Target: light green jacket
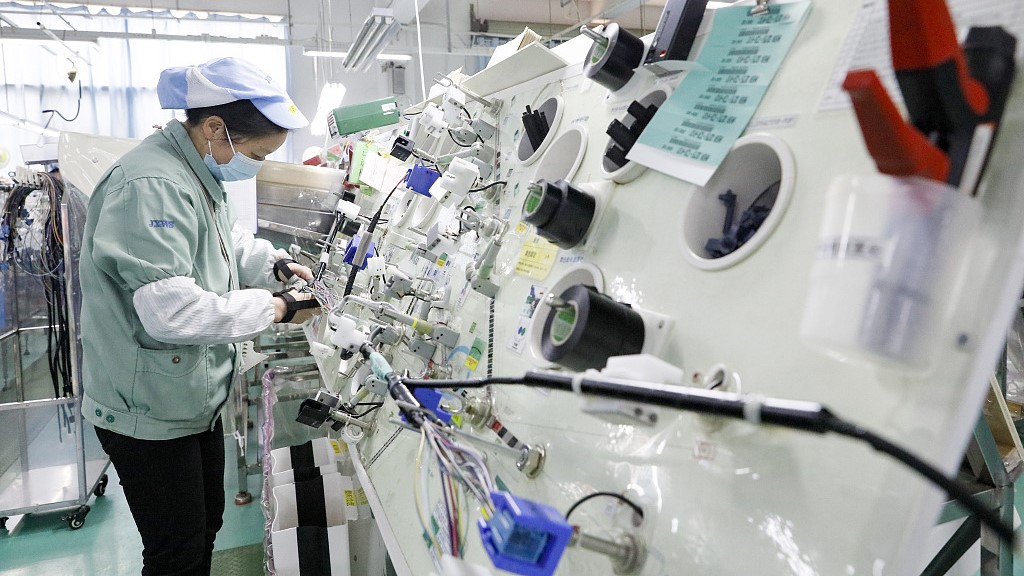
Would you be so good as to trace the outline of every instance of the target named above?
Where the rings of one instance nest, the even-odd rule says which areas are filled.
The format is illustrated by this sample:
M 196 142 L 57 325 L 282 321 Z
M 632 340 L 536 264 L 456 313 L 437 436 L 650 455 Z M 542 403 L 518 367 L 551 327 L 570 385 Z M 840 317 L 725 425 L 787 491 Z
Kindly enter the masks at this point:
M 144 330 L 133 304 L 133 293 L 146 284 L 174 277 L 192 277 L 200 288 L 220 295 L 238 288 L 238 271 L 232 246 L 232 218 L 223 186 L 213 178 L 180 122 L 174 121 L 121 158 L 100 181 L 90 200 L 81 256 L 84 417 L 95 425 L 131 437 L 152 440 L 170 439 L 210 430 L 227 400 L 233 376 L 238 367 L 235 344 L 177 345 L 156 341 Z

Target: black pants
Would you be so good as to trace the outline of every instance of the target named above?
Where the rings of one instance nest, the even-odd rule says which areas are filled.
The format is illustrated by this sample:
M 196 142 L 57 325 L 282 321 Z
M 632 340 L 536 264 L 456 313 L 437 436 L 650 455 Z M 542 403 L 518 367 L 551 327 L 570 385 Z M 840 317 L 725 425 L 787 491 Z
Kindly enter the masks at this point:
M 225 455 L 222 423 L 218 420 L 214 430 L 171 440 L 159 441 L 139 440 L 96 427 L 96 433 L 104 450 L 111 458 L 143 542 L 143 576 L 209 576 L 215 536 L 222 525 L 225 504 L 224 481 Z

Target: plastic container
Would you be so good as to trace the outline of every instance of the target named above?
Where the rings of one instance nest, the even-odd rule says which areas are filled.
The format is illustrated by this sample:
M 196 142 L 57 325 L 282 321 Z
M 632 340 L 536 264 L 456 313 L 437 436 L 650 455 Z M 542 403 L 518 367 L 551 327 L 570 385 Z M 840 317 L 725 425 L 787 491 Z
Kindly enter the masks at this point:
M 801 329 L 802 339 L 809 345 L 823 349 L 845 360 L 863 360 L 917 370 L 927 370 L 943 342 L 943 331 L 938 329 L 951 294 L 957 293 L 958 277 L 968 244 L 982 213 L 978 201 L 943 183 L 921 178 L 897 178 L 881 175 L 837 177 L 829 191 Z M 945 342 L 951 350 L 956 342 Z

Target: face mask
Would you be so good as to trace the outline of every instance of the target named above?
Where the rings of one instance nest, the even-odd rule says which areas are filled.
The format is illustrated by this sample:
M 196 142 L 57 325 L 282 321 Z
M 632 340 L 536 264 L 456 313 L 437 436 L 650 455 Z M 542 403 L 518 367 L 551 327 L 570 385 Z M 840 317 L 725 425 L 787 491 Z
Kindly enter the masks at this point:
M 210 152 L 204 156 L 204 161 L 216 180 L 220 181 L 239 181 L 254 178 L 262 166 L 262 161 L 255 160 L 235 151 L 229 134 L 225 125 L 225 131 L 229 144 L 234 154 L 231 160 L 226 164 L 218 164 L 212 155 L 212 143 L 208 141 Z

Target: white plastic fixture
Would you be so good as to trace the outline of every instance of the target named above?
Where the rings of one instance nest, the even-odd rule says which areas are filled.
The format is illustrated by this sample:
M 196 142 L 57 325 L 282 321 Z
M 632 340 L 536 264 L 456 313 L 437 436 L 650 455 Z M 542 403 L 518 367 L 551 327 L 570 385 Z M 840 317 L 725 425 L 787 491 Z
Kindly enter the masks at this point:
M 534 177 L 534 181 L 545 180 L 551 182 L 563 179 L 570 182 L 580 167 L 587 147 L 588 137 L 586 128 L 582 125 L 577 124 L 572 126 L 555 140 L 539 162 Z

